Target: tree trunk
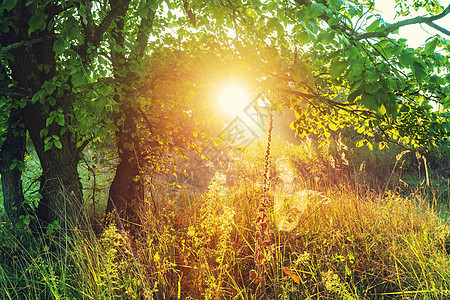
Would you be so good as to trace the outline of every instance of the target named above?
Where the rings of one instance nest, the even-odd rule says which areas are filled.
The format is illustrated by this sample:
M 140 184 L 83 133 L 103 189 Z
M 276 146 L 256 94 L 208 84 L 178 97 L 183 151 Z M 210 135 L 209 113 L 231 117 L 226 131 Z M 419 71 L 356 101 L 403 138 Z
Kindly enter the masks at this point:
M 54 221 L 58 221 L 62 229 L 85 225 L 79 221 L 84 221 L 84 214 L 82 208 L 82 188 L 77 167 L 79 160 L 79 153 L 80 149 L 77 149 L 75 140 L 70 131 L 66 131 L 64 134 L 59 136 L 62 147 L 60 150 L 54 145 L 48 150 L 44 150 L 44 141 L 40 135 L 42 129 L 47 128 L 50 134 L 60 132 L 61 126 L 54 124 L 47 127 L 41 116 L 41 107 L 40 104 L 28 105 L 25 114 L 26 125 L 40 161 L 42 169 L 42 174 L 40 182 L 40 193 L 42 196 L 36 212 L 38 218 L 44 226 Z
M 125 119 L 122 125 L 118 126 L 117 139 L 118 137 L 117 146 L 120 161 L 117 167 L 116 173 L 110 188 L 109 197 L 106 212 L 108 214 L 116 210 L 120 217 L 130 229 L 133 227 L 142 223 L 140 219 L 140 211 L 144 202 L 144 191 L 143 182 L 141 178 L 142 161 L 138 135 L 135 120 L 136 114 L 129 102 L 125 105 L 121 105 L 122 109 L 122 115 Z M 118 120 L 121 116 L 117 116 L 116 124 L 119 124 Z
M 55 99 L 56 105 L 51 105 L 45 101 L 28 102 L 23 110 L 25 127 L 28 131 L 39 158 L 43 173 L 41 177 L 40 193 L 42 197 L 36 212 L 38 219 L 39 225 L 45 225 L 57 220 L 63 228 L 69 225 L 68 221 L 77 224 L 81 215 L 82 191 L 77 169 L 79 158 L 79 151 L 76 147 L 77 140 L 67 127 L 66 132 L 61 135 L 61 126 L 54 123 L 47 126 L 46 121 L 52 111 L 62 110 L 66 117 L 72 108 L 74 97 L 69 88 L 60 96 L 56 90 L 52 95 Z M 53 48 L 56 37 L 50 26 L 28 33 L 29 22 L 36 12 L 37 6 L 33 3 L 26 3 L 26 1 L 18 1 L 15 7 L 5 15 L 13 17 L 15 29 L 0 33 L 2 45 L 20 44 L 25 41 L 36 41 L 28 46 L 20 46 L 12 49 L 8 52 L 12 57 L 8 64 L 11 74 L 11 78 L 22 91 L 27 91 L 23 98 L 31 98 L 33 94 L 42 89 L 43 82 L 50 81 L 57 75 L 56 60 Z M 63 148 L 59 149 L 54 145 L 51 149 L 44 151 L 45 138 L 57 136 Z M 45 7 L 48 9 L 49 15 L 45 22 L 51 22 L 51 11 L 56 7 L 50 3 Z M 9 152 L 9 155 L 18 155 L 17 150 L 10 148 L 5 153 Z M 20 181 L 20 174 L 14 173 L 14 185 Z M 5 172 L 8 163 L 6 160 L 2 168 Z M 47 134 L 43 134 L 43 129 L 47 129 Z M 21 187 L 17 186 L 16 195 Z M 17 102 L 22 101 L 19 96 Z
M 119 156 L 119 165 L 117 166 L 116 173 L 110 188 L 109 197 L 106 210 L 107 215 L 111 213 L 115 214 L 117 212 L 124 224 L 131 232 L 135 237 L 139 230 L 138 226 L 142 223 L 140 217 L 140 210 L 144 202 L 144 188 L 141 176 L 142 160 L 137 127 L 135 120 L 137 120 L 137 112 L 133 107 L 131 100 L 132 97 L 126 94 L 131 94 L 128 88 L 116 89 L 117 94 L 114 99 L 120 106 L 120 112 L 114 116 L 114 122 L 119 129 L 116 133 L 117 139 L 117 148 Z M 111 45 L 111 54 L 114 71 L 114 76 L 116 80 L 121 86 L 126 87 L 132 86 L 135 74 L 129 71 L 127 65 L 127 59 L 123 52 L 116 51 L 113 45 Z M 124 19 L 119 17 L 115 22 L 116 30 L 112 32 L 112 36 L 116 44 L 124 47 L 125 40 L 124 31 L 125 26 Z M 109 0 L 112 6 L 116 4 L 118 0 Z M 144 39 L 142 46 L 148 42 Z
M 22 112 L 18 110 L 13 110 L 8 121 L 8 129 L 6 133 L 5 138 L 0 150 L 0 170 L 3 195 L 3 203 L 8 217 L 14 226 L 20 221 L 20 216 L 28 214 L 29 209 L 25 206 L 22 185 L 20 165 L 24 160 L 24 155 L 26 147 L 26 140 L 25 131 L 23 127 Z M 16 164 L 15 168 L 11 169 L 12 164 Z

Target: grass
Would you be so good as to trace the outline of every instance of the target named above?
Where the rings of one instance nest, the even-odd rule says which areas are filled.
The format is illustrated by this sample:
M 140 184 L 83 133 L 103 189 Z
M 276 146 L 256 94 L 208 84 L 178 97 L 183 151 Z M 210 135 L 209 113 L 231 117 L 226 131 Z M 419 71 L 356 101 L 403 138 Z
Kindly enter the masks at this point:
M 16 238 L 8 223 L 0 222 L 0 299 L 446 299 L 450 293 L 450 263 L 447 252 L 450 248 L 450 227 L 419 191 L 403 197 L 391 192 L 377 194 L 367 187 L 347 182 L 334 185 L 341 173 L 324 173 L 325 178 L 307 181 L 296 169 L 301 149 L 275 142 L 272 158 L 270 201 L 275 205 L 268 210 L 270 246 L 264 252 L 265 280 L 264 290 L 259 289 L 250 275 L 255 268 L 255 226 L 260 196 L 263 190 L 262 173 L 264 147 L 259 145 L 221 172 L 216 172 L 206 192 L 196 193 L 186 192 L 174 197 L 161 190 L 154 195 L 158 211 L 142 211 L 143 222 L 141 238 L 133 240 L 122 229 L 122 224 L 111 223 L 98 237 L 91 230 L 81 231 L 75 224 L 58 238 L 50 234 L 24 242 Z

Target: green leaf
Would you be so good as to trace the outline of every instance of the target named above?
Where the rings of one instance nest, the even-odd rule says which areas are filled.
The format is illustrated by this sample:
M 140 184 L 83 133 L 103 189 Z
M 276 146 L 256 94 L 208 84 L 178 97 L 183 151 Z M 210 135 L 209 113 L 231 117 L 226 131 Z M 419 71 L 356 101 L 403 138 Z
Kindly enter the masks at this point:
M 270 18 L 267 22 L 267 27 L 276 31 L 278 36 L 280 36 L 284 35 L 284 27 L 282 26 L 277 18 Z
M 350 75 L 354 77 L 358 77 L 361 75 L 364 68 L 364 66 L 362 62 L 361 61 L 352 59 L 353 60 L 349 60 L 350 66 Z
M 445 76 L 445 80 L 448 82 L 450 82 L 450 73 L 449 73 Z
M 351 46 L 346 50 L 346 54 L 349 59 L 357 59 L 358 54 L 359 52 L 357 47 Z
M 66 45 L 65 41 L 61 39 L 57 39 L 54 43 L 53 45 L 53 49 L 55 53 L 55 54 L 59 55 L 63 53 L 66 47 Z
M 339 18 L 333 17 L 332 17 L 328 20 L 328 24 L 330 27 L 338 25 L 340 21 Z
M 26 215 L 23 219 L 23 222 L 26 226 L 30 225 L 30 215 Z
M 347 62 L 343 61 L 336 60 L 332 62 L 329 69 L 329 72 L 332 78 L 335 79 L 337 78 L 344 72 L 348 65 Z
M 56 104 L 56 99 L 54 97 L 50 97 L 49 96 L 48 101 L 51 106 L 55 106 Z
M 412 65 L 415 60 L 415 56 L 414 53 L 410 52 L 405 52 L 401 54 L 399 58 L 399 62 L 405 67 L 408 67 Z
M 84 82 L 84 75 L 80 72 L 73 74 L 71 80 L 74 87 L 78 87 L 82 85 Z
M 434 53 L 435 50 L 437 45 L 438 40 L 439 39 L 435 38 L 430 41 L 426 43 L 423 53 L 427 56 L 429 56 Z
M 349 94 L 347 99 L 349 103 L 353 103 L 356 98 L 357 97 L 362 94 L 362 89 L 359 89 Z
M 154 0 L 150 1 L 149 5 L 151 10 L 155 13 L 158 8 L 158 1 Z
M 46 15 L 40 10 L 37 10 L 35 15 L 34 15 L 30 18 L 29 23 L 28 33 L 30 34 L 33 32 L 37 30 L 44 30 L 46 26 L 45 19 L 46 19 Z
M 379 81 L 377 81 L 375 82 L 370 84 L 369 83 L 365 89 L 366 92 L 370 94 L 372 94 L 376 93 L 381 89 L 382 85 Z
M 101 95 L 104 95 L 102 96 L 107 97 L 110 93 L 110 88 L 108 86 L 104 85 L 102 86 L 101 86 L 99 90 Z
M 312 18 L 318 17 L 318 16 L 322 15 L 324 11 L 324 7 L 320 4 L 316 3 L 312 3 L 309 8 L 309 14 L 308 16 Z
M 82 146 L 84 142 L 85 141 L 81 140 L 76 143 L 76 147 L 78 148 Z
M 64 126 L 65 124 L 65 119 L 63 114 L 58 114 L 55 119 L 57 124 L 61 126 Z
M 398 86 L 397 83 L 396 78 L 387 78 L 388 85 L 390 89 L 395 91 L 398 90 Z
M 272 2 L 267 3 L 267 10 L 269 11 L 273 11 L 277 9 L 278 8 L 278 4 L 274 1 L 270 1 Z
M 97 137 L 98 136 L 103 140 L 107 137 L 108 133 L 108 130 L 104 127 L 100 127 L 97 133 Z
M 2 6 L 3 6 L 2 8 L 7 10 L 8 11 L 9 11 L 14 8 L 17 3 L 17 0 L 3 0 Z
M 377 111 L 379 106 L 378 104 L 378 100 L 376 96 L 377 95 L 365 93 L 363 94 L 361 99 L 364 106 L 369 109 L 375 111 Z
M 309 27 L 314 34 L 317 35 L 319 28 L 319 27 L 316 20 L 314 19 L 309 19 L 308 22 L 307 21 Z
M 312 38 L 311 40 L 310 36 L 307 31 L 302 31 L 297 34 L 297 39 L 300 43 L 301 44 L 306 44 L 312 41 Z
M 62 149 L 62 145 L 60 141 L 58 140 L 54 140 L 53 142 L 55 146 L 59 149 Z
M 19 161 L 17 163 L 17 169 L 22 172 L 26 171 L 25 170 L 25 164 L 23 162 Z
M 367 78 L 367 82 L 369 83 L 374 82 L 378 79 L 378 74 L 372 69 L 366 69 Z
M 46 125 L 47 127 L 52 124 L 55 118 L 55 115 L 52 115 L 46 119 Z
M 11 171 L 15 169 L 17 166 L 18 162 L 16 161 L 14 162 L 10 165 L 10 169 Z
M 53 142 L 51 141 L 47 141 L 49 142 L 45 142 L 44 147 L 44 151 L 46 151 L 52 148 Z
M 359 12 L 357 8 L 355 6 L 351 5 L 347 11 L 350 16 L 353 17 L 357 16 Z
M 366 28 L 366 31 L 369 32 L 369 33 L 374 31 L 380 27 L 380 21 L 381 20 L 377 19 Z
M 322 31 L 318 34 L 317 39 L 318 41 L 326 44 L 331 42 L 333 40 L 334 36 L 335 35 L 326 31 Z
M 429 82 L 433 83 L 438 84 L 444 85 L 445 83 L 445 82 L 440 76 L 436 75 L 432 75 L 429 80 Z
M 31 100 L 31 101 L 33 104 L 40 100 L 43 96 L 44 92 L 44 90 L 40 90 L 34 94 Z
M 422 64 L 418 62 L 414 62 L 413 65 L 412 65 L 415 77 L 420 81 L 421 81 L 426 77 L 427 73 L 426 69 L 425 68 Z
M 114 46 L 113 47 L 116 52 L 122 52 L 123 50 L 123 48 L 118 44 L 114 44 Z

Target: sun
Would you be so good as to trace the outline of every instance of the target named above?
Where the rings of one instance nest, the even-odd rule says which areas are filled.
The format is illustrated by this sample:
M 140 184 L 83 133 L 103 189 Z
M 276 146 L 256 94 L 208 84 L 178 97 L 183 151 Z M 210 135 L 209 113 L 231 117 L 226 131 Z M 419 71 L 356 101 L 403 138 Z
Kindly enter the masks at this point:
M 225 113 L 235 116 L 244 111 L 245 107 L 249 104 L 250 100 L 250 95 L 248 91 L 247 91 L 245 87 L 237 83 L 230 83 L 223 86 L 219 91 L 217 98 L 219 105 L 223 109 Z

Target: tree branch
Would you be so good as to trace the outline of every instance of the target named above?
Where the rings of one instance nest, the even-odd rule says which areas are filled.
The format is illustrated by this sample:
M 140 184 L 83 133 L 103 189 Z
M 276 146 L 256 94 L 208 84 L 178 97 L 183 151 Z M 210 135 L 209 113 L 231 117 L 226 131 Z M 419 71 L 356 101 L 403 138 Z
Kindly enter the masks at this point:
M 30 46 L 36 43 L 38 43 L 44 40 L 44 38 L 42 35 L 41 37 L 31 40 L 23 40 L 19 42 L 11 44 L 5 47 L 1 47 L 0 52 L 0 57 L 4 56 L 8 52 L 11 50 L 22 47 Z
M 149 11 L 149 15 L 144 18 L 143 17 L 139 26 L 136 41 L 137 46 L 136 47 L 136 54 L 138 57 L 142 57 L 144 55 L 145 49 L 147 45 L 150 32 L 152 30 L 155 13 L 156 12 L 150 9 Z
M 275 88 L 274 91 L 290 94 L 301 97 L 305 99 L 311 104 L 313 104 L 308 100 L 313 99 L 317 99 L 333 107 L 338 107 L 342 109 L 344 109 L 344 107 L 348 107 L 353 105 L 354 104 L 346 103 L 341 103 L 337 102 L 325 97 L 318 95 L 304 93 L 302 92 L 289 89 L 281 88 Z
M 435 21 L 444 17 L 450 13 L 450 4 L 444 11 L 437 15 L 429 17 L 420 16 L 405 20 L 400 21 L 390 25 L 385 28 L 384 30 L 376 32 L 368 32 L 356 35 L 355 39 L 360 40 L 365 39 L 376 38 L 387 37 L 388 35 L 401 27 L 409 25 L 424 23 L 432 27 L 438 29 L 432 26 L 436 26 L 440 28 L 439 30 L 443 29 L 442 33 L 443 32 L 447 34 L 449 33 L 449 31 L 431 22 Z M 433 24 L 434 25 L 430 25 L 430 23 Z
M 85 34 L 86 39 L 89 41 L 93 41 L 95 38 L 95 25 L 92 14 L 92 8 L 91 4 L 89 0 L 85 1 L 83 1 L 84 6 L 86 6 L 86 10 L 85 17 L 86 15 L 87 24 L 83 23 L 85 22 L 80 22 L 83 27 Z
M 114 20 L 119 16 L 124 14 L 128 8 L 130 1 L 131 0 L 123 0 L 121 1 L 114 1 L 115 5 L 111 6 L 111 8 L 107 14 L 103 19 L 99 25 L 95 28 L 94 35 L 94 40 L 92 41 L 94 45 L 98 45 L 100 42 L 105 32 L 109 27 Z
M 450 31 L 432 22 L 427 22 L 424 24 L 426 24 L 431 27 L 449 36 L 450 36 Z

